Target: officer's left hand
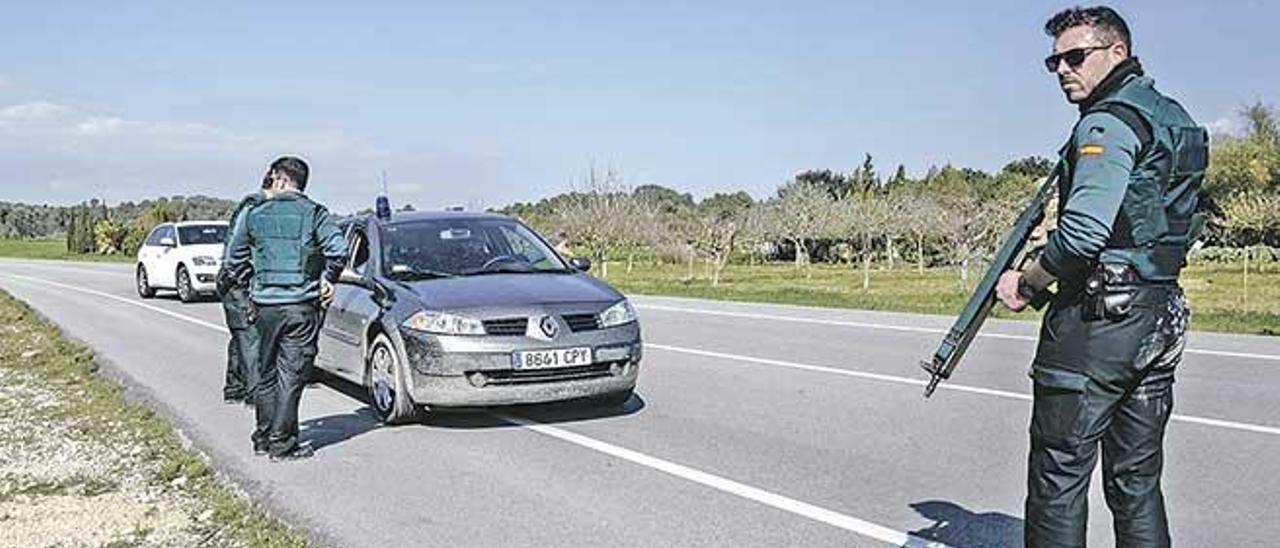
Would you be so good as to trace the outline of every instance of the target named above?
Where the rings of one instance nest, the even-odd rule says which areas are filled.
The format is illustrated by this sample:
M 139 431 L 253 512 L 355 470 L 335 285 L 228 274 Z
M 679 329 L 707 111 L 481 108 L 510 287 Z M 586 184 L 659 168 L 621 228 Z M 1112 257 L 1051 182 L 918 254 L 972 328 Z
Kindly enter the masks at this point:
M 324 307 L 328 307 L 331 303 L 335 295 L 335 290 L 334 285 L 325 279 L 321 279 L 320 290 L 320 304 Z
M 1003 273 L 999 279 L 996 286 L 996 296 L 1006 307 L 1015 312 L 1023 310 L 1029 303 L 1018 291 L 1019 283 L 1022 277 L 1021 271 L 1011 270 Z

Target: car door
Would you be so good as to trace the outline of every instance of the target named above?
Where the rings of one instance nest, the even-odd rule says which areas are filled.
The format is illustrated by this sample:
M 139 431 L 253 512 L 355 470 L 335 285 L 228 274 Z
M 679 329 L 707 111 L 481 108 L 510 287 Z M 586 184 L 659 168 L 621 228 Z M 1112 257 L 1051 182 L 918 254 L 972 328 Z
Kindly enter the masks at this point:
M 323 357 L 318 357 L 326 369 L 331 370 L 340 376 L 362 383 L 364 363 L 363 347 L 365 327 L 371 319 L 369 308 L 362 303 L 371 301 L 372 293 L 361 286 L 345 283 L 335 284 L 335 297 L 325 314 L 321 340 L 321 353 Z M 361 226 L 353 225 L 348 235 L 348 243 L 351 254 L 348 259 L 349 268 L 362 276 L 367 274 L 370 261 L 368 240 Z
M 176 288 L 176 268 L 178 263 L 177 240 L 177 232 L 174 225 L 166 225 L 162 227 L 153 265 L 155 265 L 154 269 L 149 268 L 149 274 L 154 286 Z
M 153 228 L 138 250 L 138 261 L 141 265 L 148 273 L 149 279 L 149 283 L 153 285 L 157 282 L 149 276 L 157 270 L 156 261 L 159 259 L 160 247 L 159 241 L 165 225 L 161 224 Z

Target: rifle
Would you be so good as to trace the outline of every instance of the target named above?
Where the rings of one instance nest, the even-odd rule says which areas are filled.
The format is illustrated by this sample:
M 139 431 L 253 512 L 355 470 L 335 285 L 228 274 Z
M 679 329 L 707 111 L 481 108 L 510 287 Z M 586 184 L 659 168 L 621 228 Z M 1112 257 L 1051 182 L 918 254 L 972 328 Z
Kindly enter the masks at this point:
M 948 379 L 989 314 L 995 300 L 995 289 L 1000 276 L 1007 270 L 1023 268 L 1029 257 L 1027 244 L 1036 228 L 1043 220 L 1046 206 L 1056 187 L 1061 165 L 1060 161 L 1020 215 L 989 268 L 971 296 L 967 304 L 938 347 L 930 361 L 920 363 L 922 367 L 932 375 L 923 394 L 927 398 L 932 395 L 940 381 Z M 1041 309 L 1052 295 L 1049 291 L 1042 291 L 1031 301 L 1031 306 L 1037 310 Z

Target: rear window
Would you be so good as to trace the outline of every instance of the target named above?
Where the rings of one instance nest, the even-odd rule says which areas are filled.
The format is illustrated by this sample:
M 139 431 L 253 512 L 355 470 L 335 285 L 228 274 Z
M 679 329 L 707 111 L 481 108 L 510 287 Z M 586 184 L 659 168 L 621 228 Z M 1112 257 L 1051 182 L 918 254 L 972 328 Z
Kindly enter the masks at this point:
M 184 245 L 221 244 L 225 240 L 227 233 L 227 225 L 188 225 L 178 227 L 179 239 L 179 244 Z

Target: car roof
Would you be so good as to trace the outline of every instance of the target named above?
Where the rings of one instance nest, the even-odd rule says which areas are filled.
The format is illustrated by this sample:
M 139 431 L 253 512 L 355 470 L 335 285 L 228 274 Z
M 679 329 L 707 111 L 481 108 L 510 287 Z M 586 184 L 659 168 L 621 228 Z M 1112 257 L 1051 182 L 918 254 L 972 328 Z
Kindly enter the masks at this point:
M 405 224 L 424 221 L 449 220 L 515 220 L 511 217 L 503 214 L 484 212 L 436 211 L 393 212 L 389 223 L 379 220 L 382 224 Z M 371 213 L 352 218 L 355 220 L 363 220 L 375 218 Z
M 196 225 L 228 225 L 227 221 L 217 220 L 212 220 L 208 221 L 183 221 L 170 223 L 177 227 Z

